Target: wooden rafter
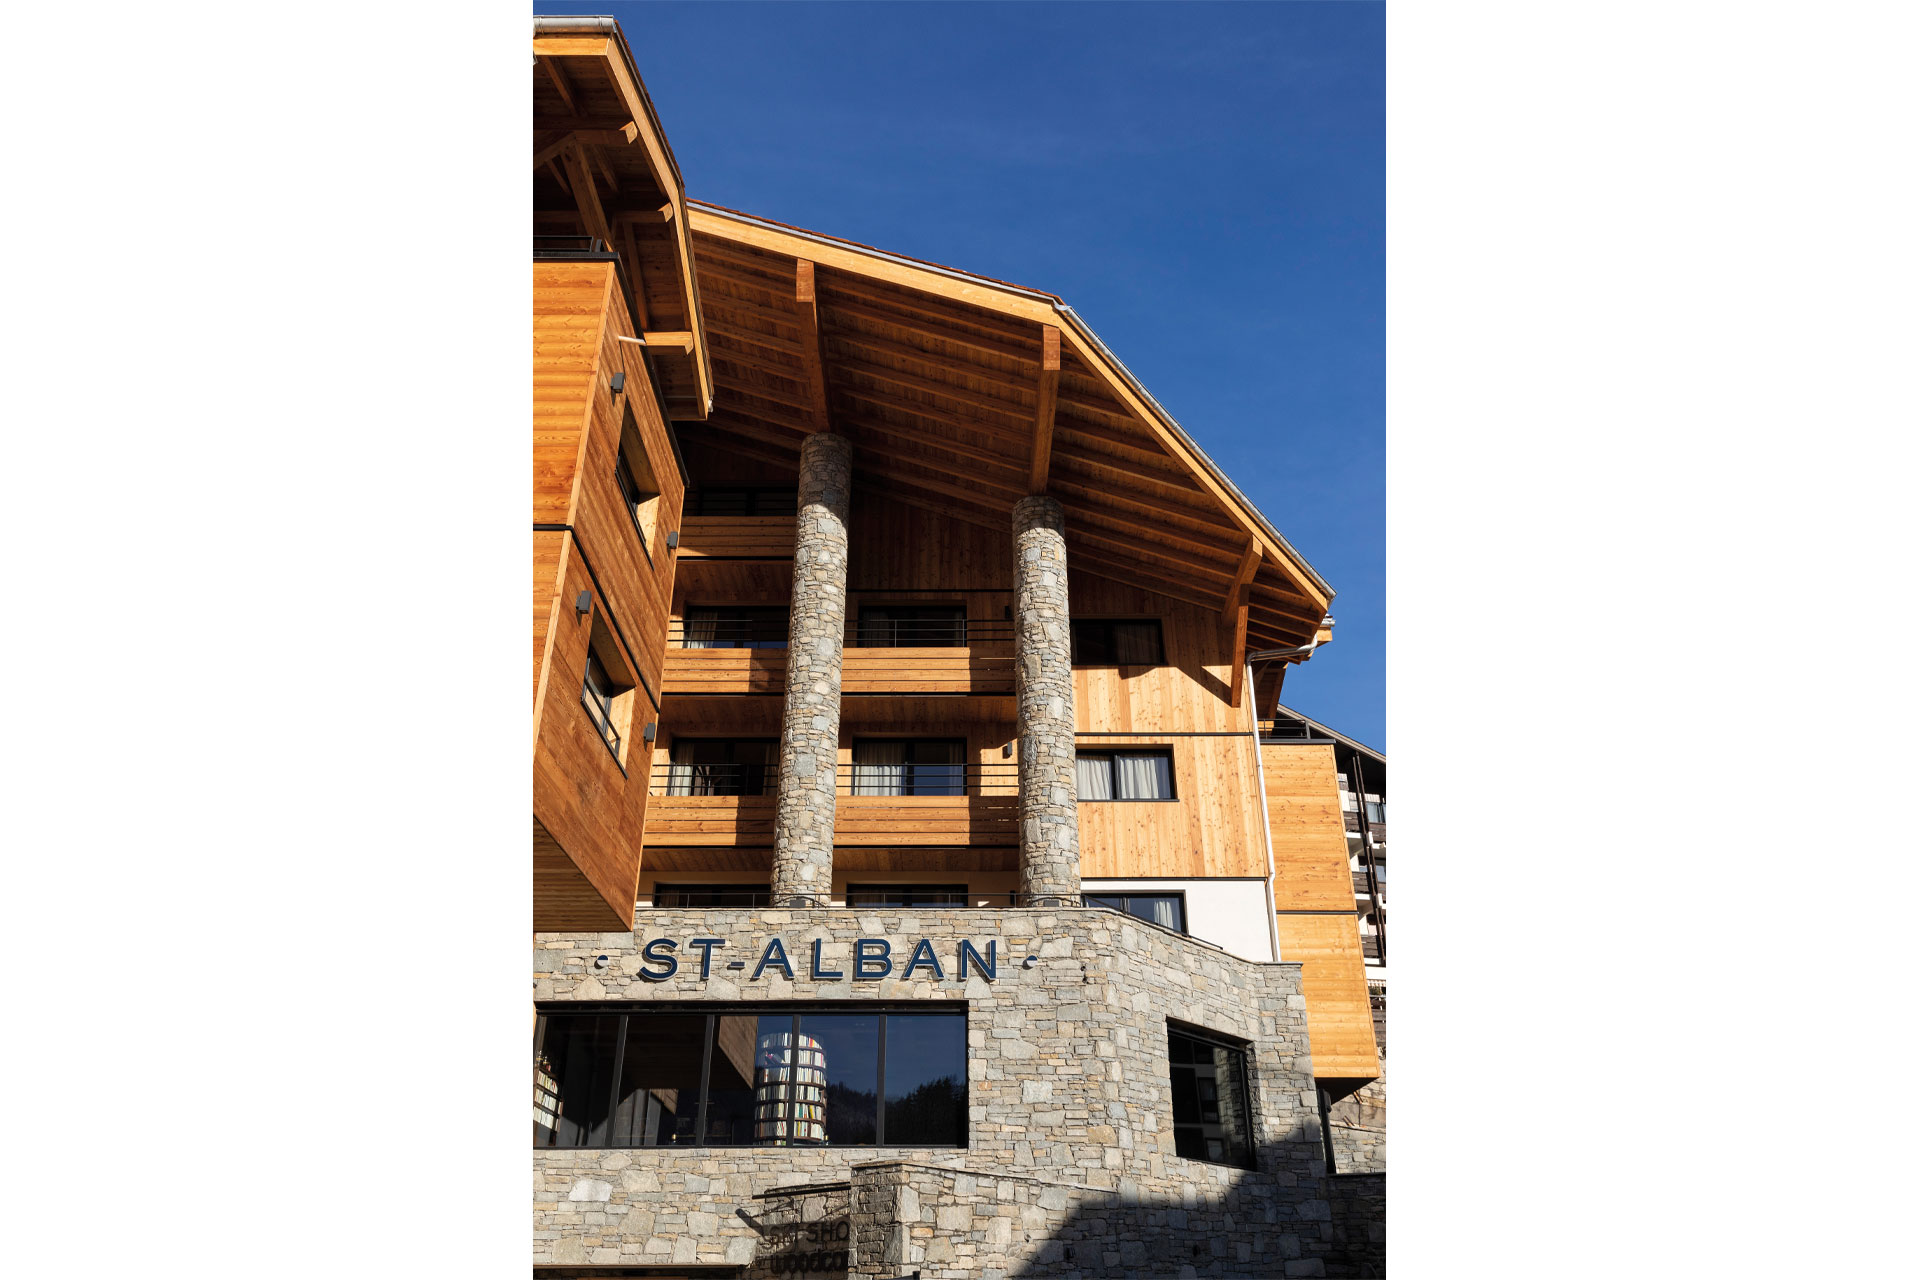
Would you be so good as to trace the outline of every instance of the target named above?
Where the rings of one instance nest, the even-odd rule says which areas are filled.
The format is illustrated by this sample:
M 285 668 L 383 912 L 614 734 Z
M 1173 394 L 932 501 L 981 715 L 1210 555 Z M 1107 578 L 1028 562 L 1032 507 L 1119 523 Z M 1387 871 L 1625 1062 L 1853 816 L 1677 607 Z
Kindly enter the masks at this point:
M 572 116 L 579 116 L 581 112 L 578 103 L 578 98 L 569 79 L 554 58 L 541 56 L 535 59 L 545 72 L 567 110 Z
M 1037 404 L 1033 433 L 1033 442 L 1028 484 L 1030 494 L 1038 495 L 1046 492 L 1052 451 L 1055 409 L 1060 372 L 1060 336 L 1057 326 L 1042 326 L 1042 358 L 1036 384 Z
M 1232 623 L 1236 610 L 1243 611 L 1250 602 L 1252 581 L 1257 573 L 1263 558 L 1263 550 L 1257 538 L 1249 538 L 1247 547 L 1241 558 L 1223 603 L 1221 612 L 1223 624 Z
M 813 420 L 818 432 L 831 432 L 833 428 L 829 410 L 821 334 L 815 286 L 815 270 L 813 262 L 800 258 L 795 265 L 795 288 L 794 297 L 801 336 L 799 354 L 803 364 Z
M 566 171 L 570 191 L 580 212 L 588 233 L 599 238 L 610 247 L 614 242 L 611 229 L 599 199 L 584 150 L 577 141 L 570 143 L 562 149 L 559 159 Z

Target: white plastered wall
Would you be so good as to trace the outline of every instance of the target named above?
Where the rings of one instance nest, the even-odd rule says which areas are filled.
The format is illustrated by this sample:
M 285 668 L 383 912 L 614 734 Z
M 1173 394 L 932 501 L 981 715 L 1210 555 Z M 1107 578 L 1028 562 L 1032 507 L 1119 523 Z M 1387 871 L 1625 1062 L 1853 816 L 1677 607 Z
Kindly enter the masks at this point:
M 1266 962 L 1274 960 L 1266 887 L 1261 879 L 1082 879 L 1082 893 L 1183 893 L 1186 900 L 1187 927 L 1190 934 L 1249 960 Z

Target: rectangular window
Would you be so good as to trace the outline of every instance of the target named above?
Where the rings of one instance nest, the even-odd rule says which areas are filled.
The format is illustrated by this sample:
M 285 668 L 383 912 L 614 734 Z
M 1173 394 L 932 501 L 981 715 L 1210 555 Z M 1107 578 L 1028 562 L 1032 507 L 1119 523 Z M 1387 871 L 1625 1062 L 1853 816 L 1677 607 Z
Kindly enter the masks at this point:
M 765 796 L 777 776 L 778 742 L 771 739 L 727 740 L 675 739 L 671 749 L 667 794 L 677 796 Z
M 1157 619 L 1072 619 L 1070 624 L 1072 663 L 1077 666 L 1157 666 L 1165 664 L 1161 622 Z
M 682 643 L 688 648 L 787 648 L 789 631 L 789 609 L 785 606 L 749 607 L 688 607 L 682 625 Z
M 630 405 L 625 410 L 622 434 L 615 465 L 616 477 L 623 501 L 642 546 L 650 558 L 655 524 L 658 516 L 660 493 Z
M 1175 799 L 1170 750 L 1161 749 L 1140 751 L 1083 751 L 1076 754 L 1076 770 L 1079 800 L 1163 801 Z
M 744 487 L 704 488 L 691 491 L 685 499 L 685 514 L 690 516 L 733 517 L 794 517 L 797 513 L 797 488 L 793 486 L 752 488 Z
M 770 904 L 770 884 L 749 884 L 663 883 L 656 881 L 652 894 L 652 905 L 657 908 L 748 907 L 764 907 Z
M 859 611 L 856 644 L 861 647 L 965 647 L 967 643 L 966 605 L 936 605 L 894 605 L 862 607 Z
M 1252 1122 L 1246 1069 L 1247 1047 L 1169 1023 L 1168 1034 L 1176 1156 L 1248 1168 L 1254 1168 Z
M 966 1008 L 897 1010 L 813 1004 L 801 1009 L 676 1012 L 543 1009 L 535 1021 L 535 1147 L 628 1148 L 662 1146 L 871 1146 L 966 1147 L 967 1128 Z
M 965 742 L 961 740 L 855 740 L 852 751 L 854 764 L 852 794 L 858 796 L 965 796 Z
M 1383 802 L 1365 801 L 1367 820 L 1370 824 L 1384 824 L 1384 806 Z
M 1184 893 L 1156 894 L 1116 894 L 1088 893 L 1083 895 L 1083 902 L 1085 906 L 1110 908 L 1182 933 L 1187 932 L 1184 908 Z
M 863 907 L 906 908 L 911 907 L 964 907 L 969 905 L 967 886 L 963 884 L 930 885 L 862 885 L 848 884 L 846 891 L 846 900 L 848 908 Z
M 609 628 L 603 623 L 600 611 L 596 609 L 585 660 L 581 702 L 596 732 L 624 771 L 634 706 L 634 685 Z

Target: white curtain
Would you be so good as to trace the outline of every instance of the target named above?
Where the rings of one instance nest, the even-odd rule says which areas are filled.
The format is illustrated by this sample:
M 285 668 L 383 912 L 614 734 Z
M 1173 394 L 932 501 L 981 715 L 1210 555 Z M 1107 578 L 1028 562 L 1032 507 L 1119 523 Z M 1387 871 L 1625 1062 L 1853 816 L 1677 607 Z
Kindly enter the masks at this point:
M 905 742 L 871 742 L 859 744 L 855 754 L 853 795 L 877 796 L 901 795 L 904 791 L 906 747 Z
M 1178 900 L 1172 897 L 1162 897 L 1149 900 L 1151 908 L 1151 922 L 1176 931 L 1180 930 L 1180 922 L 1178 918 Z
M 1171 797 L 1170 762 L 1164 755 L 1118 754 L 1114 758 L 1118 784 L 1119 798 L 1126 800 L 1166 799 Z
M 684 645 L 688 648 L 703 648 L 718 647 L 716 643 L 716 628 L 717 618 L 713 611 L 696 611 L 688 614 L 684 621 Z
M 1112 774 L 1108 757 L 1101 755 L 1083 755 L 1076 758 L 1077 791 L 1079 800 L 1108 800 L 1113 798 L 1111 782 Z

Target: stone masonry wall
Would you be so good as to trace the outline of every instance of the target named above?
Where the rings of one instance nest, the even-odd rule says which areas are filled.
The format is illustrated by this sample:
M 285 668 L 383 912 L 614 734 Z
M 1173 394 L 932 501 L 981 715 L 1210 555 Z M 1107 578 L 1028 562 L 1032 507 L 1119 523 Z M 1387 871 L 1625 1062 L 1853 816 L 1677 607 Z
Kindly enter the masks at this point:
M 1332 1213 L 1332 1241 L 1324 1254 L 1326 1276 L 1354 1280 L 1377 1280 L 1386 1276 L 1386 1179 L 1384 1174 L 1340 1174 L 1326 1180 Z
M 847 518 L 850 488 L 851 445 L 847 437 L 815 433 L 802 444 L 783 725 L 779 749 L 772 884 L 773 902 L 786 904 L 796 895 L 825 897 L 830 891 L 848 562 Z
M 1015 504 L 1013 514 L 1015 577 L 1015 690 L 1019 722 L 1020 834 L 1021 887 L 1029 901 L 1076 900 L 1080 891 L 1079 821 L 1075 761 L 1075 715 L 1063 508 L 1055 499 L 1032 495 Z
M 770 1202 L 754 1198 L 777 1188 L 853 1180 L 856 1193 L 846 1274 L 885 1274 L 860 1246 L 859 1192 L 867 1165 L 911 1170 L 889 1176 L 920 1199 L 911 1219 L 897 1202 L 884 1236 L 918 1258 L 925 1275 L 1115 1274 L 1105 1255 L 1141 1256 L 1170 1275 L 1318 1275 L 1333 1238 L 1297 963 L 1256 964 L 1116 913 L 1097 909 L 655 910 L 640 912 L 635 933 L 538 935 L 533 986 L 538 1002 L 633 1001 L 692 1008 L 717 1002 L 965 1000 L 968 1012 L 969 1144 L 965 1150 L 782 1147 L 534 1151 L 536 1264 L 761 1263 L 778 1250 L 757 1226 Z M 1175 1156 L 1166 1028 L 1169 1017 L 1249 1042 L 1257 1169 L 1245 1170 Z M 822 939 L 823 967 L 847 973 L 856 937 L 903 939 L 929 938 L 947 975 L 862 981 L 811 979 L 812 940 Z M 724 937 L 704 981 L 694 952 L 666 982 L 643 982 L 641 948 L 652 938 Z M 997 978 L 958 981 L 952 958 L 962 937 L 997 953 Z M 794 979 L 771 967 L 759 981 L 746 976 L 773 935 L 795 959 Z M 1094 1242 L 1107 1238 L 1126 1246 L 1091 1253 Z
M 1335 1173 L 1384 1173 L 1386 1169 L 1386 1083 L 1383 1060 L 1383 1074 L 1354 1093 L 1332 1104 L 1329 1110 L 1329 1135 L 1334 1151 Z

